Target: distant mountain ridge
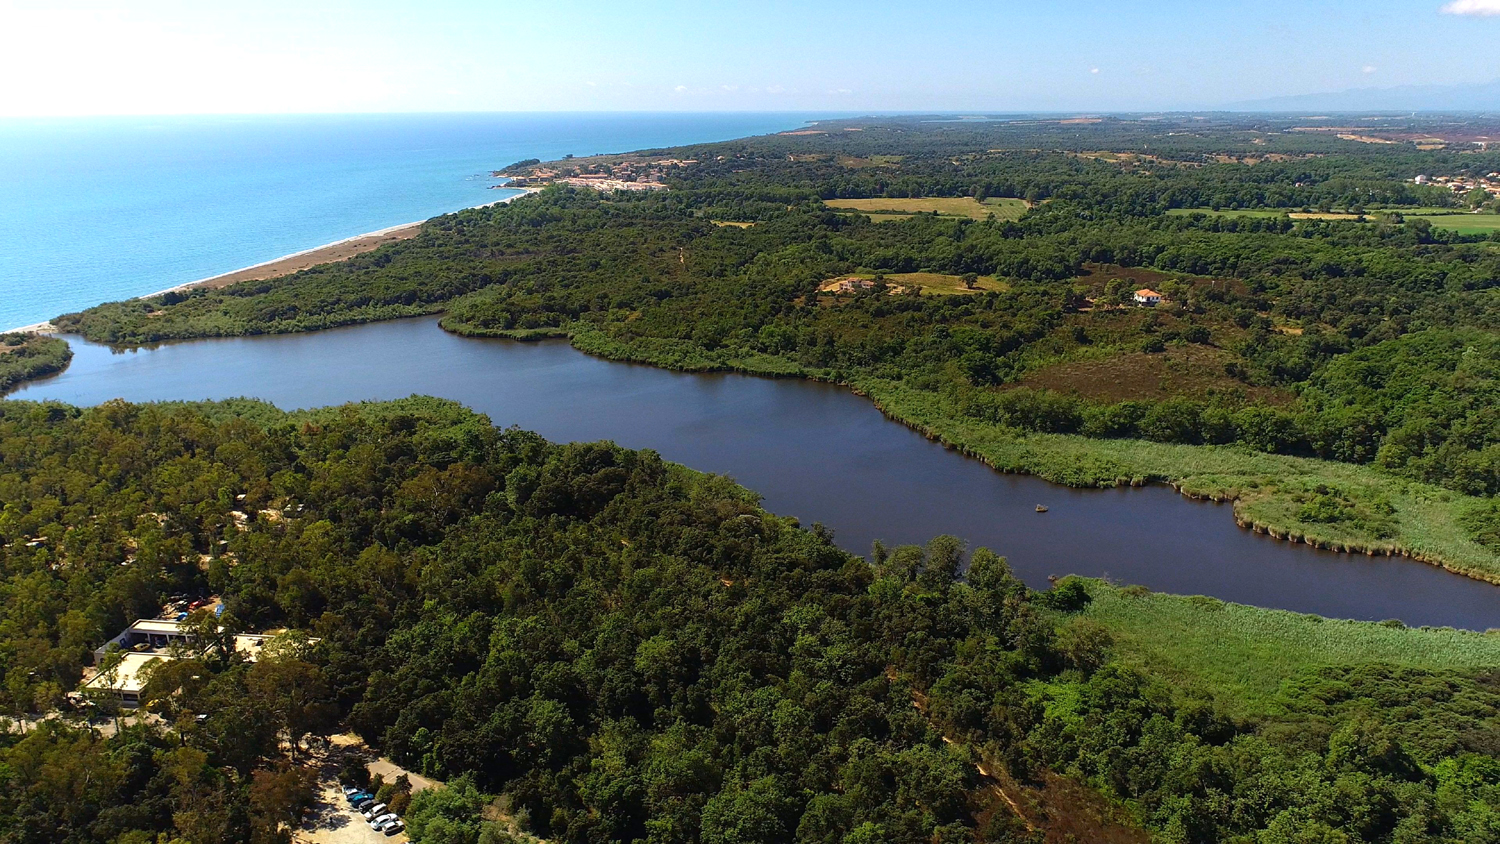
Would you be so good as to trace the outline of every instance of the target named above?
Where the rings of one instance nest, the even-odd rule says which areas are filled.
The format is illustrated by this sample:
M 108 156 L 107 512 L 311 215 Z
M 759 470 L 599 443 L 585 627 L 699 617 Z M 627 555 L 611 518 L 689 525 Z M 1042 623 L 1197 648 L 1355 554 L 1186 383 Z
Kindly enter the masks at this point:
M 1329 111 L 1341 112 L 1402 111 L 1500 111 L 1500 79 L 1477 85 L 1413 85 L 1384 88 L 1362 88 L 1243 101 L 1227 104 L 1226 109 L 1234 111 L 1283 111 L 1296 112 Z

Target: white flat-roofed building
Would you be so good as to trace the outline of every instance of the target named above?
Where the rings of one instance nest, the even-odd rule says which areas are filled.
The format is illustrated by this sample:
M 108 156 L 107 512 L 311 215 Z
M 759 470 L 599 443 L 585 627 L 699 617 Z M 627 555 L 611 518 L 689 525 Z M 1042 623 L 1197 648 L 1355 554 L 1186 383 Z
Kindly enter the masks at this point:
M 121 660 L 111 671 L 99 673 L 84 683 L 81 688 L 86 691 L 111 693 L 120 699 L 122 704 L 133 707 L 139 705 L 141 691 L 145 683 L 144 670 L 148 664 L 171 661 L 171 657 L 153 653 L 128 652 L 122 655 Z
M 102 664 L 113 645 L 123 652 L 119 663 L 113 670 L 96 674 L 81 685 L 82 690 L 113 693 L 127 706 L 138 706 L 144 680 L 140 675 L 145 666 L 154 661 L 170 661 L 176 658 L 173 652 L 176 648 L 194 649 L 191 637 L 176 621 L 157 619 L 140 619 L 95 651 L 95 665 Z M 249 661 L 255 662 L 271 636 L 255 634 L 236 634 L 233 638 L 234 649 Z
M 94 651 L 96 664 L 103 659 L 112 644 L 124 650 L 135 650 L 144 645 L 150 651 L 164 651 L 174 645 L 188 646 L 190 637 L 176 621 L 163 619 L 139 619 L 115 637 Z

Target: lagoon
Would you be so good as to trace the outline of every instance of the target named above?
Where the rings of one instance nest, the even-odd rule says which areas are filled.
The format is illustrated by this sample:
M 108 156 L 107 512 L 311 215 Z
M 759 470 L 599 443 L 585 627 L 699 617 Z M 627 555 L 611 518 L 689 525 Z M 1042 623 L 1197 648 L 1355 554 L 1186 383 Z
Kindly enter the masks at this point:
M 1051 575 L 1103 576 L 1165 592 L 1210 595 L 1224 600 L 1335 617 L 1481 629 L 1500 626 L 1500 589 L 1411 560 L 1332 553 L 1276 540 L 1236 527 L 1230 505 L 1188 500 L 1167 487 L 1078 491 L 1029 477 L 999 474 L 884 417 L 871 403 L 838 386 L 732 374 L 688 374 L 591 358 L 561 341 L 526 342 L 458 337 L 442 331 L 431 317 L 298 334 L 194 341 L 123 351 L 69 337 L 77 355 L 66 372 L 21 387 L 9 398 L 91 405 L 116 397 L 134 401 L 261 398 L 287 409 L 424 394 L 453 399 L 489 415 L 497 426 L 518 425 L 556 441 L 612 440 L 629 448 L 649 448 L 696 469 L 727 474 L 761 495 L 766 509 L 830 528 L 842 548 L 867 554 L 873 541 L 918 544 L 945 532 L 1004 554 L 1027 584 L 1044 589 Z

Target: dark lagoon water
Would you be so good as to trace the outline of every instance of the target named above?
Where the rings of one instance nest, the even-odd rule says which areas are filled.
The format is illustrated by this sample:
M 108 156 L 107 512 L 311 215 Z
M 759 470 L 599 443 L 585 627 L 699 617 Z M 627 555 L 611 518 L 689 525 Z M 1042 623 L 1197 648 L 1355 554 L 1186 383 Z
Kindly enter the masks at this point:
M 258 397 L 287 409 L 426 394 L 457 400 L 489 415 L 497 425 L 519 425 L 557 441 L 613 440 L 627 447 L 655 449 L 668 459 L 699 469 L 727 474 L 763 495 L 768 510 L 829 526 L 846 549 L 865 554 L 875 538 L 891 544 L 918 543 L 948 532 L 1005 555 L 1029 585 L 1044 587 L 1050 574 L 1105 576 L 1159 590 L 1339 617 L 1485 629 L 1500 626 L 1500 592 L 1497 587 L 1408 560 L 1337 554 L 1270 539 L 1236 527 L 1230 506 L 1188 500 L 1168 488 L 1073 490 L 1032 478 L 999 474 L 886 419 L 873 405 L 841 388 L 802 381 L 731 375 L 690 375 L 590 358 L 560 341 L 533 343 L 462 338 L 442 332 L 434 319 L 415 319 L 297 335 L 198 341 L 124 352 L 70 338 L 77 355 L 67 372 L 19 389 L 10 397 L 90 405 L 118 397 L 133 401 Z

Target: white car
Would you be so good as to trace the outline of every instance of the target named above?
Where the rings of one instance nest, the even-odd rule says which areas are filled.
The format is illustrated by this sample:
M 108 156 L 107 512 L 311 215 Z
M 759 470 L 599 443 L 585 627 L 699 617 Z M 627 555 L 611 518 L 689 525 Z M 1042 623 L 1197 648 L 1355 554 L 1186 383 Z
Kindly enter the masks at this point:
M 396 835 L 404 830 L 404 823 L 398 819 L 392 822 L 382 830 L 386 836 Z
M 379 816 L 386 813 L 387 808 L 387 804 L 383 803 L 377 803 L 361 811 L 361 814 L 368 820 Z
M 398 815 L 388 812 L 370 819 L 369 824 L 374 830 L 381 831 L 387 825 L 392 822 L 398 820 Z

